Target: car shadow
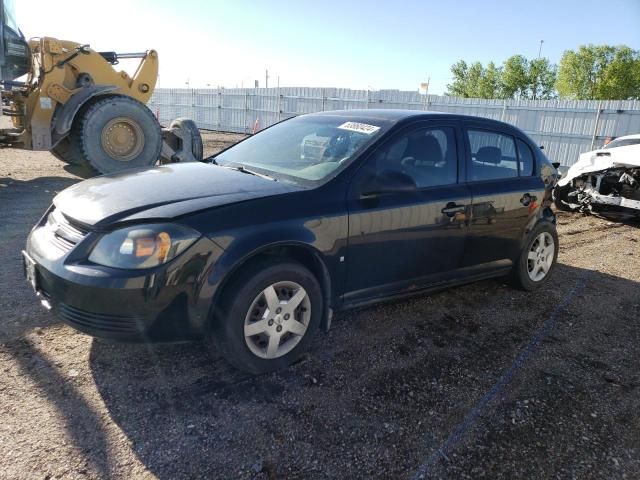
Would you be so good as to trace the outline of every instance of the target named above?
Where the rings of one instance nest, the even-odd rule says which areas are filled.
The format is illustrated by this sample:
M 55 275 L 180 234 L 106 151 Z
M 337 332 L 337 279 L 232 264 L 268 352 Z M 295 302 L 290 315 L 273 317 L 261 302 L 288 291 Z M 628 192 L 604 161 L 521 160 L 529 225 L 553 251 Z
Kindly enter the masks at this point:
M 614 401 L 614 415 L 638 417 L 633 410 L 640 380 L 631 361 L 621 363 L 618 357 L 622 343 L 629 358 L 639 358 L 640 348 L 632 339 L 640 338 L 636 320 L 640 311 L 640 285 L 635 281 L 560 264 L 552 280 L 541 290 L 529 294 L 506 286 L 502 280 L 490 280 L 430 295 L 337 315 L 330 333 L 317 335 L 309 354 L 286 371 L 254 377 L 235 370 L 202 344 L 154 345 L 117 344 L 94 339 L 90 355 L 90 368 L 98 390 L 113 421 L 126 433 L 140 462 L 158 478 L 408 478 L 431 455 L 508 368 L 551 319 L 555 323 L 490 408 L 480 416 L 476 432 L 486 444 L 513 453 L 513 460 L 498 468 L 507 469 L 523 460 L 518 457 L 540 424 L 552 427 L 535 438 L 569 463 L 578 465 L 582 458 L 565 444 L 579 437 L 583 412 L 596 410 L 600 401 L 612 402 L 623 384 L 630 399 Z M 543 398 L 542 416 L 513 434 L 510 414 L 527 395 Z M 611 425 L 606 419 L 588 417 L 590 433 L 613 438 L 623 446 L 634 440 L 633 423 Z M 531 476 L 553 476 L 554 464 L 539 461 Z M 461 473 L 440 464 L 442 477 L 459 478 Z M 607 308 L 594 316 L 592 311 L 607 300 Z M 488 461 L 480 453 L 476 464 Z M 505 478 L 519 476 L 512 470 Z M 583 281 L 584 290 L 575 289 Z
M 43 354 L 39 350 L 29 338 L 16 338 L 11 341 L 3 341 L 0 345 L 2 353 L 9 355 L 14 361 L 20 373 L 28 377 L 39 392 L 48 399 L 57 412 L 64 418 L 63 424 L 69 441 L 83 452 L 92 452 L 87 463 L 91 465 L 99 478 L 106 479 L 111 477 L 110 468 L 112 460 L 102 420 L 97 412 L 91 406 L 76 386 L 61 374 L 59 369 Z M 47 444 L 46 449 L 59 448 L 59 444 Z M 49 474 L 44 478 L 50 478 Z
M 99 173 L 91 167 L 83 165 L 67 164 L 62 168 L 67 172 L 79 177 L 82 179 L 88 179 L 99 175 Z

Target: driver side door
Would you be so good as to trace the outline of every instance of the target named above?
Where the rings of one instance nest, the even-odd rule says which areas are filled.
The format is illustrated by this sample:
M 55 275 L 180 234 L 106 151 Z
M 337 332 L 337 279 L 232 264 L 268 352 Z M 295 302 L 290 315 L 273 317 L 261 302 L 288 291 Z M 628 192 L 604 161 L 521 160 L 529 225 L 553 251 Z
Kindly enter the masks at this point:
M 348 194 L 349 226 L 349 241 L 346 259 L 347 265 L 347 277 L 344 301 L 357 303 L 436 285 L 445 281 L 461 267 L 467 230 L 466 213 L 471 204 L 471 196 L 463 175 L 464 163 L 461 159 L 464 150 L 458 124 L 453 122 L 421 122 L 400 132 L 386 142 L 367 158 L 352 181 Z M 407 180 L 398 189 L 398 178 Z M 413 182 L 414 188 L 407 188 L 407 181 Z

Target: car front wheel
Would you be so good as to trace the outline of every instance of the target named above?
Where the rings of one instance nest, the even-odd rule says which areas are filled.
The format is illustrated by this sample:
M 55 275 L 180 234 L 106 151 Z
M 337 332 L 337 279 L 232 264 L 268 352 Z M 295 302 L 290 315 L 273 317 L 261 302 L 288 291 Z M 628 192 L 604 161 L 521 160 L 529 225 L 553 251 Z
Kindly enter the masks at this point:
M 320 324 L 323 310 L 323 303 L 320 285 L 311 272 L 299 263 L 276 261 L 258 263 L 245 269 L 225 288 L 222 305 L 215 322 L 213 332 L 214 339 L 226 359 L 239 369 L 257 374 L 281 369 L 296 361 L 307 349 Z
M 530 233 L 527 238 L 525 245 L 517 262 L 514 266 L 513 277 L 516 285 L 528 291 L 536 289 L 546 282 L 551 275 L 556 265 L 559 247 L 558 237 L 555 225 L 547 222 L 543 222 L 536 226 Z

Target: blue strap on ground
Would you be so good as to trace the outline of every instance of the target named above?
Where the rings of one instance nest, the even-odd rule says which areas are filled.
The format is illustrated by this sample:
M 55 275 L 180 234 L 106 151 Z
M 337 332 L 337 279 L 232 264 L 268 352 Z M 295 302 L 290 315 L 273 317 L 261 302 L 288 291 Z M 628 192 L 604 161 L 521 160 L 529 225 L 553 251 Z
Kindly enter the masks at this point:
M 434 451 L 418 469 L 412 478 L 416 480 L 426 478 L 438 460 L 442 458 L 448 461 L 447 453 L 462 439 L 465 433 L 474 426 L 477 420 L 484 412 L 487 406 L 504 388 L 511 380 L 517 371 L 536 349 L 542 340 L 554 327 L 561 312 L 568 306 L 575 296 L 584 289 L 589 271 L 585 270 L 584 274 L 579 277 L 575 285 L 567 294 L 561 303 L 557 305 L 548 318 L 542 325 L 526 346 L 522 350 L 508 369 L 477 403 L 442 445 Z

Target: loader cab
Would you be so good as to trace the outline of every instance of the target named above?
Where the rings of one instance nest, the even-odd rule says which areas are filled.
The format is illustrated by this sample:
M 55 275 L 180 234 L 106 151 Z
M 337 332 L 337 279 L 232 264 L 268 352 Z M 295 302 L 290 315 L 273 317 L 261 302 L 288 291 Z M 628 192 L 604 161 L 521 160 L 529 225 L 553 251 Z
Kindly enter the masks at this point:
M 12 81 L 25 75 L 30 72 L 31 64 L 31 58 L 29 46 L 24 36 L 18 27 L 16 21 L 14 4 L 13 0 L 1 0 L 0 5 L 0 81 L 10 86 Z

